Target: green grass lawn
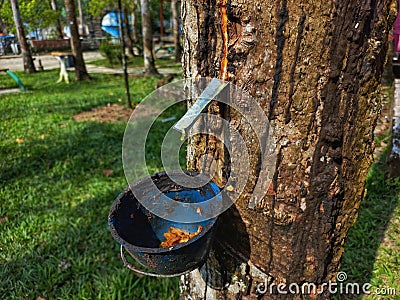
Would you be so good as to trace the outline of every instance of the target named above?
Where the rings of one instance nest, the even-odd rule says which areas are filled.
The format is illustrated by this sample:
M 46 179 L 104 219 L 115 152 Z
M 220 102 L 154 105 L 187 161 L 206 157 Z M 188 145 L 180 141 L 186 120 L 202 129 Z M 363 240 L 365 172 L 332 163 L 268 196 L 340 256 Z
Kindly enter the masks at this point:
M 122 265 L 119 255 L 119 246 L 113 239 L 107 228 L 107 216 L 111 205 L 115 198 L 126 186 L 121 159 L 121 146 L 125 123 L 76 122 L 73 118 L 75 114 L 124 99 L 123 79 L 119 76 L 109 75 L 96 75 L 91 82 L 76 82 L 56 84 L 58 69 L 31 75 L 17 73 L 30 91 L 24 93 L 0 95 L 0 294 L 2 299 L 36 299 L 40 297 L 48 299 L 179 299 L 178 279 L 139 278 Z M 394 287 L 400 292 L 399 274 L 400 220 L 399 198 L 400 182 L 384 178 L 384 163 L 376 162 L 368 175 L 366 198 L 361 205 L 359 217 L 349 236 L 345 249 L 342 270 L 348 274 L 348 282 L 371 283 L 373 288 Z M 152 130 L 152 139 L 147 149 L 152 161 L 150 168 L 151 172 L 160 171 L 159 147 L 168 124 L 158 122 Z M 131 79 L 131 90 L 133 101 L 137 103 L 153 90 L 159 78 L 155 77 Z M 7 76 L 1 76 L 0 87 L 16 87 L 15 83 Z M 369 295 L 366 299 L 396 299 L 395 296 L 385 296 Z M 166 116 L 183 113 L 184 107 L 166 112 Z M 113 170 L 112 175 L 104 175 L 103 170 Z
M 385 169 L 386 151 L 379 160 L 373 164 L 368 175 L 366 184 L 367 194 L 360 207 L 358 218 L 355 224 L 350 230 L 348 238 L 345 245 L 345 250 L 341 270 L 347 273 L 348 278 L 345 282 L 358 283 L 362 286 L 365 283 L 370 283 L 371 287 L 369 290 L 372 294 L 360 296 L 359 299 L 400 299 L 400 220 L 400 183 L 399 178 L 395 179 L 389 179 L 385 178 Z M 338 299 L 355 299 L 348 295 L 342 295 Z M 395 289 L 397 295 L 391 295 Z
M 357 297 L 363 299 L 400 299 L 400 183 L 399 178 L 393 179 L 387 178 L 386 171 L 387 150 L 386 145 L 391 140 L 390 131 L 379 133 L 375 138 L 376 145 L 382 147 L 384 151 L 380 155 L 369 171 L 366 183 L 366 195 L 360 206 L 357 221 L 350 230 L 345 246 L 345 250 L 341 270 L 347 273 L 348 278 L 345 282 L 357 283 L 361 286 L 365 283 L 371 283 L 370 294 Z M 383 96 L 389 101 L 387 108 L 391 107 L 390 102 L 393 97 L 393 88 L 386 85 L 382 92 Z M 354 299 L 355 296 L 341 295 L 336 299 Z M 396 295 L 392 294 L 396 289 Z
M 50 299 L 177 299 L 179 294 L 178 279 L 139 278 L 123 266 L 119 254 L 119 247 L 110 234 L 107 225 L 107 215 L 114 198 L 125 188 L 126 182 L 123 174 L 121 158 L 121 146 L 125 123 L 75 122 L 72 115 L 109 103 L 119 103 L 118 98 L 124 98 L 123 77 L 97 74 L 91 82 L 78 82 L 56 84 L 58 69 L 31 75 L 17 73 L 30 92 L 16 94 L 0 95 L 0 144 L 0 294 L 2 299 L 36 299 L 40 297 Z M 155 77 L 131 79 L 131 89 L 133 101 L 138 102 L 153 89 L 159 78 Z M 12 81 L 2 75 L 0 86 L 16 87 Z M 104 175 L 102 170 L 114 170 L 110 176 Z
M 176 64 L 175 59 L 163 58 L 160 58 L 156 59 L 156 64 L 157 68 L 167 68 L 176 69 L 178 73 L 182 68 L 181 63 L 177 63 Z M 129 57 L 127 61 L 127 66 L 130 68 L 143 68 L 144 66 L 143 57 L 139 56 L 134 56 L 136 57 Z M 120 68 L 122 64 L 114 63 L 114 64 L 109 62 L 105 57 L 104 59 L 100 59 L 95 61 L 91 61 L 89 64 L 97 66 L 103 66 L 111 68 Z

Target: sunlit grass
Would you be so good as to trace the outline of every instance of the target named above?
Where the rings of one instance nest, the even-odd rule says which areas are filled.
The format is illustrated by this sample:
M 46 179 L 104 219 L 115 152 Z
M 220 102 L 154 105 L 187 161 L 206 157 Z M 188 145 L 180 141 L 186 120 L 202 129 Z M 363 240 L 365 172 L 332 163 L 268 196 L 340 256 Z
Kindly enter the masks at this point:
M 366 186 L 367 194 L 360 207 L 358 218 L 355 225 L 350 230 L 349 235 L 345 245 L 345 251 L 341 271 L 347 272 L 348 278 L 346 282 L 362 284 L 370 283 L 370 295 L 359 295 L 359 299 L 398 299 L 400 292 L 400 283 L 399 279 L 400 269 L 400 179 L 389 179 L 385 178 L 385 152 L 380 160 L 373 164 L 368 175 Z M 354 295 L 342 295 L 337 299 L 354 299 Z M 396 295 L 392 294 L 396 291 Z
M 0 244 L 0 294 L 2 299 L 36 299 L 40 297 L 48 299 L 177 299 L 179 295 L 177 280 L 139 278 L 122 265 L 119 255 L 119 246 L 108 231 L 107 222 L 108 211 L 115 198 L 126 186 L 121 159 L 121 146 L 125 123 L 76 122 L 72 115 L 110 103 L 119 103 L 118 98 L 124 99 L 123 77 L 110 75 L 94 75 L 92 82 L 55 83 L 59 71 L 55 70 L 31 75 L 17 73 L 28 89 L 27 93 L 0 95 Z M 153 90 L 159 77 L 131 79 L 132 98 L 136 103 Z M 2 86 L 13 87 L 13 81 L 1 82 Z M 161 169 L 157 162 L 150 162 L 155 171 Z M 114 171 L 111 175 L 103 174 L 105 169 Z M 154 139 L 153 143 L 162 142 Z

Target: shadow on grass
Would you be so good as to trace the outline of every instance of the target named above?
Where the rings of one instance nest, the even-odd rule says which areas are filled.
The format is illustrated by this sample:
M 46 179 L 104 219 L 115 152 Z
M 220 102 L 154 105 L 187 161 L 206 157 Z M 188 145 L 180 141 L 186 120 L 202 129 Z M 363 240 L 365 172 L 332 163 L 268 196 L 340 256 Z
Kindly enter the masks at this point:
M 112 203 L 117 195 L 126 185 L 122 170 L 121 155 L 122 137 L 125 125 L 88 122 L 76 123 L 71 120 L 64 128 L 56 127 L 53 132 L 46 132 L 44 140 L 28 134 L 24 143 L 5 146 L 4 152 L 6 163 L 0 169 L 0 197 L 4 202 L 0 208 L 0 238 L 0 293 L 4 299 L 36 299 L 40 296 L 49 299 L 177 299 L 179 294 L 177 280 L 167 280 L 148 278 L 139 278 L 124 266 L 119 256 L 119 245 L 113 239 L 107 228 L 107 216 Z M 106 168 L 115 171 L 109 177 L 102 173 Z
M 372 165 L 367 177 L 366 186 L 367 192 L 365 198 L 362 202 L 359 209 L 357 221 L 350 230 L 345 246 L 345 250 L 342 262 L 341 271 L 347 274 L 347 283 L 359 283 L 360 287 L 365 283 L 369 283 L 373 277 L 374 264 L 378 255 L 378 249 L 382 242 L 387 229 L 397 205 L 400 189 L 400 185 L 392 180 L 385 178 L 385 163 L 387 154 L 386 152 L 381 155 L 378 161 Z M 355 299 L 361 297 L 360 295 L 341 295 L 336 299 Z
M 168 280 L 148 278 L 140 278 L 123 266 L 119 253 L 119 246 L 112 238 L 107 227 L 107 216 L 110 204 L 119 191 L 113 190 L 101 193 L 69 210 L 64 210 L 63 221 L 46 233 L 46 238 L 38 240 L 34 248 L 28 253 L 24 255 L 19 255 L 2 265 L 0 290 L 2 290 L 2 296 L 8 299 L 36 299 L 40 297 L 48 299 L 176 299 L 179 294 L 177 280 Z M 47 217 L 53 213 L 46 212 Z
M 110 124 L 90 123 L 74 124 L 68 123 L 60 125 L 65 128 L 57 129 L 57 132 L 49 132 L 44 134 L 41 140 L 39 131 L 35 139 L 28 138 L 22 143 L 17 148 L 13 145 L 9 147 L 5 146 L 3 149 L 8 158 L 9 163 L 2 168 L 0 175 L 0 182 L 12 182 L 30 178 L 36 178 L 47 182 L 54 181 L 66 180 L 75 178 L 80 180 L 86 177 L 101 175 L 101 167 L 102 168 L 112 168 L 121 169 L 120 165 L 121 147 L 124 126 L 117 124 Z M 117 175 L 122 175 L 122 170 Z M 16 159 L 16 154 L 19 154 Z M 93 171 L 100 173 L 93 173 Z

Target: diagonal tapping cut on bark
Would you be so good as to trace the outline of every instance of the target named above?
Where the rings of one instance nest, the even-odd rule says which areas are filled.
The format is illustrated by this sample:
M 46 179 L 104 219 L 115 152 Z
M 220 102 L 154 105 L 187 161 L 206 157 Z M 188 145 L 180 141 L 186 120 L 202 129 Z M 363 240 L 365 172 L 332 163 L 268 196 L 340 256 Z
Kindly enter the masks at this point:
M 220 6 L 221 24 L 221 29 L 223 44 L 223 55 L 221 59 L 221 70 L 220 72 L 221 76 L 220 76 L 222 80 L 227 80 L 228 78 L 227 65 L 228 67 L 228 57 L 227 59 L 228 53 L 228 25 L 227 4 L 227 0 L 221 0 Z
M 287 1 L 283 0 L 281 9 L 279 13 L 279 18 L 278 23 L 276 29 L 276 49 L 277 53 L 275 65 L 275 73 L 273 77 L 274 81 L 271 96 L 270 106 L 269 110 L 268 119 L 271 120 L 274 118 L 274 107 L 278 99 L 278 91 L 281 79 L 281 75 L 283 64 L 283 56 L 284 58 L 283 51 L 284 47 L 286 38 L 284 33 L 285 31 L 286 23 L 288 22 L 289 18 L 288 10 L 287 5 Z

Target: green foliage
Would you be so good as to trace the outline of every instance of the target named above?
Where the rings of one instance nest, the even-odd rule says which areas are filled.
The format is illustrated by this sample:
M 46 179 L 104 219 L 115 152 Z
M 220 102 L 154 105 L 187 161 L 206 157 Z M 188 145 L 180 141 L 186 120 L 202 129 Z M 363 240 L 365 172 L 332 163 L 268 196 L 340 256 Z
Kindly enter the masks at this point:
M 50 6 L 46 1 L 38 0 L 31 0 L 27 1 L 21 1 L 20 6 L 21 16 L 23 16 L 24 22 L 28 23 L 31 31 L 37 28 L 44 28 L 54 24 L 61 15 L 57 12 L 53 11 Z
M 0 292 L 2 299 L 81 299 L 179 299 L 178 279 L 168 279 L 140 278 L 124 267 L 118 254 L 119 247 L 107 229 L 107 214 L 114 199 L 126 185 L 121 160 L 121 145 L 125 123 L 101 123 L 93 121 L 78 122 L 72 117 L 76 114 L 100 106 L 120 103 L 118 99 L 124 98 L 123 77 L 111 75 L 95 75 L 91 82 L 72 82 L 68 85 L 56 83 L 59 70 L 54 70 L 32 74 L 17 73 L 28 89 L 27 93 L 1 95 L 0 108 L 0 197 Z M 159 78 L 155 77 L 130 79 L 133 100 L 136 104 L 146 95 L 152 91 Z M 160 170 L 160 166 L 150 161 L 152 170 Z M 114 170 L 112 174 L 107 176 L 102 172 L 106 169 Z M 159 121 L 158 127 L 168 125 Z M 8 80 L 5 85 L 14 84 Z
M 52 10 L 49 3 L 47 1 L 37 0 L 18 0 L 22 22 L 28 24 L 27 31 L 34 31 L 40 28 L 44 28 L 55 24 L 57 20 L 60 16 L 60 13 Z M 0 15 L 2 19 L 5 23 L 9 25 L 14 24 L 13 19 L 13 15 L 10 1 L 6 0 L 1 10 Z M 9 30 L 14 34 L 16 33 L 15 28 Z
M 1 8 L 0 13 L 0 17 L 3 23 L 7 26 L 9 32 L 10 31 L 12 33 L 16 33 L 16 31 L 13 27 L 14 25 L 13 14 L 11 8 L 11 4 L 9 0 L 5 0 Z
M 119 43 L 117 43 L 113 42 L 109 37 L 107 39 L 102 41 L 100 45 L 99 50 L 101 54 L 102 55 L 107 58 L 108 62 L 112 65 L 117 65 L 115 64 L 121 65 L 122 63 L 122 58 L 121 47 Z
M 101 16 L 105 11 L 110 10 L 117 10 L 118 6 L 117 1 L 111 0 L 89 0 L 88 7 L 88 11 L 91 15 L 96 17 Z M 128 13 L 135 11 L 137 7 L 133 0 L 123 0 L 121 1 L 123 8 L 128 10 Z

